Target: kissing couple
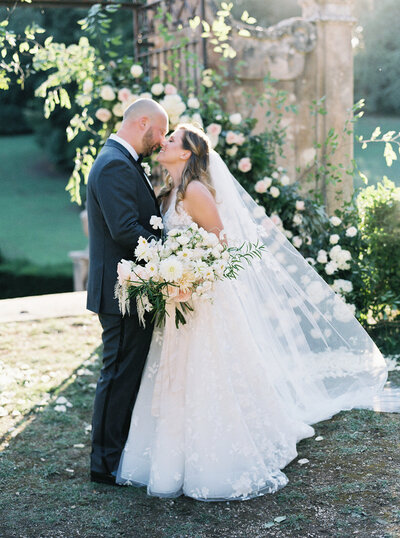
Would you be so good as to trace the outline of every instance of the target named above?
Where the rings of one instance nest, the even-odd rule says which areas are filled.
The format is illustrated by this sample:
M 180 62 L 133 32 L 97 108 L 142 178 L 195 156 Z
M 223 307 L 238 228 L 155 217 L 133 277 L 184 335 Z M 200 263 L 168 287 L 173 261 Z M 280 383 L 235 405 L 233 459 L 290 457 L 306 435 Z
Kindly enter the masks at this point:
M 169 136 L 168 114 L 152 99 L 139 99 L 126 108 L 120 129 L 109 137 L 92 166 L 87 187 L 90 257 L 87 308 L 98 314 L 103 331 L 103 363 L 95 395 L 92 429 L 91 481 L 110 484 L 145 486 L 149 495 L 164 497 L 184 495 L 203 501 L 244 500 L 279 490 L 289 482 L 282 469 L 297 456 L 296 442 L 315 434 L 311 425 L 329 418 L 341 410 L 370 405 L 386 381 L 387 369 L 381 353 L 345 304 L 306 261 L 237 181 L 201 129 L 180 123 Z M 145 326 L 141 325 L 134 303 L 128 315 L 121 315 L 114 291 L 120 259 L 133 260 L 139 237 L 160 239 L 162 231 L 150 225 L 153 216 L 162 217 L 164 232 L 186 229 L 193 223 L 227 241 L 260 241 L 265 247 L 261 260 L 242 269 L 237 279 L 214 282 L 211 301 L 198 301 L 186 324 L 178 328 L 168 316 L 163 329 L 154 329 L 152 312 L 147 312 Z M 157 151 L 156 161 L 166 170 L 164 184 L 157 197 L 139 161 Z

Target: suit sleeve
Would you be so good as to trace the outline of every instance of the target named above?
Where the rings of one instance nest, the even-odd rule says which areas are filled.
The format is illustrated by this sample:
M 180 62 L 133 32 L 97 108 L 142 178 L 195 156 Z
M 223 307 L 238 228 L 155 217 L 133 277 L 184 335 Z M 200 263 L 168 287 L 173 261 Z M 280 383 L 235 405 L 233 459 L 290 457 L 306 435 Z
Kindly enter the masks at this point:
M 135 248 L 140 236 L 147 238 L 155 234 L 150 225 L 147 228 L 138 223 L 139 213 L 139 203 L 137 189 L 138 186 L 137 181 L 142 179 L 137 177 L 138 173 L 133 170 L 128 164 L 122 161 L 112 161 L 105 166 L 101 171 L 98 177 L 96 193 L 99 204 L 113 240 L 125 247 L 131 248 Z

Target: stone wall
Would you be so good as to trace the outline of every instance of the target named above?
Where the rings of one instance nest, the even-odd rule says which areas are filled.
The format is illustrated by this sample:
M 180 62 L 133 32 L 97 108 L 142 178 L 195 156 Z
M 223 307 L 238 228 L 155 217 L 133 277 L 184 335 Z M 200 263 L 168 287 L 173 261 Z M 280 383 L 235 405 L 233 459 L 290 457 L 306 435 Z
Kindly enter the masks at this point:
M 243 97 L 244 91 L 256 90 L 263 92 L 264 78 L 268 75 L 277 80 L 276 86 L 288 93 L 288 104 L 296 105 L 297 113 L 284 112 L 283 123 L 287 129 L 287 138 L 284 150 L 284 158 L 280 164 L 286 168 L 293 181 L 297 179 L 303 184 L 304 190 L 315 189 L 322 192 L 327 208 L 330 213 L 351 197 L 353 189 L 352 178 L 345 170 L 350 169 L 353 156 L 353 138 L 343 132 L 344 126 L 351 116 L 353 101 L 353 56 L 351 44 L 352 28 L 356 21 L 353 17 L 353 0 L 297 0 L 302 8 L 302 17 L 284 20 L 274 26 L 267 28 L 249 26 L 250 37 L 239 36 L 238 32 L 243 25 L 239 21 L 233 24 L 233 46 L 237 53 L 229 68 L 231 81 L 230 90 L 226 97 L 226 106 L 228 111 L 238 110 L 259 119 L 258 129 L 263 129 L 266 124 L 265 109 L 255 99 L 250 109 L 246 107 Z M 342 181 L 334 185 L 320 178 L 319 184 L 311 184 L 306 181 L 316 155 L 321 163 L 326 161 L 324 143 L 332 127 L 339 134 L 337 150 L 333 157 L 329 159 L 332 165 L 342 171 Z M 218 68 L 221 58 L 212 51 L 213 45 L 208 44 L 207 57 L 209 67 Z M 310 105 L 324 97 L 325 114 L 310 114 Z M 216 10 L 213 0 L 207 0 L 205 17 L 211 20 Z M 234 65 L 243 60 L 243 65 L 237 74 L 239 82 L 234 81 Z

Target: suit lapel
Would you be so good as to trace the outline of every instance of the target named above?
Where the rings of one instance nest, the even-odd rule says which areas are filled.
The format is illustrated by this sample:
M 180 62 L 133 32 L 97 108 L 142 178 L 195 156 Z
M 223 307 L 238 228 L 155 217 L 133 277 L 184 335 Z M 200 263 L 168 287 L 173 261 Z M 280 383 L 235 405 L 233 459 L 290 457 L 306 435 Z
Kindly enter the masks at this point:
M 141 165 L 137 162 L 126 148 L 116 141 L 112 139 L 108 139 L 105 144 L 105 145 L 114 147 L 120 150 L 132 163 L 135 167 L 139 173 L 147 189 L 155 202 L 159 216 L 160 216 L 160 211 L 158 202 L 155 194 L 146 177 L 143 169 Z

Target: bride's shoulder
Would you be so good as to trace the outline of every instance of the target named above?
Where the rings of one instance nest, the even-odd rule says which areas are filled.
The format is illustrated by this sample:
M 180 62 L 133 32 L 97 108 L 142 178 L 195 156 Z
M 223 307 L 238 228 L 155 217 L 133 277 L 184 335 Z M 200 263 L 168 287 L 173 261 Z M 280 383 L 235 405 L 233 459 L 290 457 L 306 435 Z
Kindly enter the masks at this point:
M 212 196 L 208 188 L 199 180 L 193 180 L 189 182 L 186 188 L 184 199 L 189 201 L 197 199 L 202 199 L 206 200 L 212 198 Z

